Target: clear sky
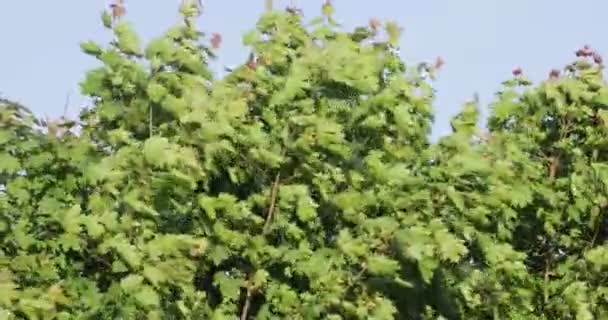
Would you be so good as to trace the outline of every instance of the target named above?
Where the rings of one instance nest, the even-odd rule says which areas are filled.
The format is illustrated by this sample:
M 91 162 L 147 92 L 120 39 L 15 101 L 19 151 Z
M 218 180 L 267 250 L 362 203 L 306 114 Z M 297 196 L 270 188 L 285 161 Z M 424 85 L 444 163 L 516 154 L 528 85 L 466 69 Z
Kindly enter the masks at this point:
M 437 94 L 435 136 L 449 133 L 448 121 L 475 92 L 479 93 L 482 103 L 490 103 L 501 82 L 509 77 L 512 69 L 519 65 L 533 80 L 541 80 L 553 68 L 560 68 L 574 58 L 573 52 L 583 45 L 588 44 L 608 56 L 608 0 L 412 0 L 335 0 L 336 18 L 349 28 L 359 25 L 366 25 L 370 17 L 394 20 L 404 28 L 402 43 L 403 56 L 411 64 L 423 61 L 433 61 L 436 56 L 442 56 L 446 62 L 436 84 Z M 103 0 L 40 0 L 36 1 L 14 0 L 3 0 L 0 22 L 0 37 L 3 47 L 0 51 L 0 95 L 23 103 L 40 115 L 58 116 L 62 113 L 67 93 L 71 94 L 69 114 L 74 115 L 85 101 L 80 97 L 78 84 L 83 78 L 86 71 L 96 66 L 98 62 L 80 52 L 79 43 L 86 40 L 110 41 L 110 34 L 100 25 L 100 11 L 109 3 Z M 219 64 L 229 66 L 244 61 L 247 55 L 241 45 L 242 34 L 253 27 L 264 6 L 264 0 L 203 0 L 205 12 L 200 21 L 201 28 L 207 33 L 218 32 L 223 36 Z M 145 41 L 160 35 L 176 21 L 179 0 L 126 0 L 128 20 L 132 22 Z M 275 6 L 285 7 L 288 2 L 298 2 L 308 19 L 319 16 L 321 0 L 275 0 Z

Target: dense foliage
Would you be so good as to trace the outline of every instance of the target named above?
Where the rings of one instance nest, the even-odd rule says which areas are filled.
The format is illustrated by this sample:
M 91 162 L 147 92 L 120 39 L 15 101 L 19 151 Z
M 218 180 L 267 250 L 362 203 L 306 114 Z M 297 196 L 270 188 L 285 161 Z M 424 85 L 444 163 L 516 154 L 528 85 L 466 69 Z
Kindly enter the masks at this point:
M 398 56 L 399 26 L 374 20 L 367 26 L 344 33 L 332 18 L 333 6 L 325 3 L 322 16 L 307 25 L 297 10 L 268 11 L 244 38 L 252 58 L 222 79 L 214 79 L 207 66 L 220 39 L 216 34 L 208 46 L 193 24 L 201 9 L 196 1 L 184 1 L 181 10 L 184 21 L 144 47 L 128 23 L 118 18 L 124 13 L 119 3 L 101 19 L 116 39 L 106 47 L 87 41 L 81 48 L 102 63 L 86 75 L 81 91 L 94 101 L 76 120 L 46 123 L 15 102 L 1 100 L 0 119 L 0 319 L 608 319 L 608 310 L 608 85 L 602 77 L 601 58 L 587 47 L 578 52 L 579 59 L 539 84 L 532 84 L 519 69 L 498 94 L 485 131 L 478 127 L 478 104 L 471 101 L 452 121 L 453 133 L 432 144 L 428 138 L 433 119 L 432 65 L 407 66 Z

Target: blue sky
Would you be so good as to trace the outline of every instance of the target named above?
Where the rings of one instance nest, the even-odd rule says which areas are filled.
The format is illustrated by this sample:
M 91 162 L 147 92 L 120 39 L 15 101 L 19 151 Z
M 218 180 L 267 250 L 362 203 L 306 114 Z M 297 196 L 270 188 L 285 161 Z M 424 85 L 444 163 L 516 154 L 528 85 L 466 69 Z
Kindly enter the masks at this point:
M 573 52 L 586 43 L 604 54 L 608 54 L 608 18 L 608 0 L 460 0 L 456 1 L 422 0 L 417 1 L 397 0 L 334 0 L 337 9 L 336 16 L 347 28 L 366 24 L 370 17 L 394 20 L 404 28 L 402 43 L 403 57 L 410 63 L 434 60 L 436 56 L 442 56 L 446 62 L 437 80 L 436 121 L 434 136 L 449 133 L 449 119 L 477 91 L 483 104 L 491 102 L 500 82 L 508 78 L 513 68 L 519 66 L 534 80 L 542 80 L 552 68 L 560 68 L 574 58 Z M 58 116 L 62 113 L 67 94 L 70 93 L 70 114 L 74 116 L 85 101 L 79 94 L 78 83 L 82 80 L 86 71 L 96 66 L 96 61 L 80 52 L 79 43 L 86 40 L 108 42 L 111 35 L 100 25 L 99 14 L 109 2 L 101 0 L 7 1 L 2 5 L 3 16 L 0 20 L 0 37 L 4 45 L 0 53 L 0 95 L 23 103 L 40 115 Z M 205 14 L 200 18 L 200 26 L 206 33 L 219 32 L 223 37 L 219 63 L 223 65 L 233 65 L 245 60 L 247 53 L 241 46 L 241 35 L 252 28 L 263 9 L 264 0 L 205 0 Z M 179 0 L 126 0 L 128 13 L 126 18 L 133 23 L 144 40 L 160 35 L 176 21 Z M 306 19 L 316 17 L 320 11 L 321 0 L 275 1 L 275 6 L 283 7 L 291 1 L 303 7 Z

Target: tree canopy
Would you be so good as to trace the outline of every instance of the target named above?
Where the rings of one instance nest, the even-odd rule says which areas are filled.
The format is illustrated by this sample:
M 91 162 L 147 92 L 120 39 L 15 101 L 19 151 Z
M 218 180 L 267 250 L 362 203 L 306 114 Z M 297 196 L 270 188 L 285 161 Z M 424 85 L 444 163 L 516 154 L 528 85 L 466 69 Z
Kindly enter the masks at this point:
M 505 81 L 490 108 L 487 129 L 478 125 L 480 104 L 471 100 L 451 122 L 453 132 L 435 143 L 428 140 L 433 120 L 433 76 L 440 64 L 407 64 L 399 55 L 400 28 L 393 22 L 370 21 L 369 25 L 345 32 L 333 18 L 334 8 L 328 0 L 318 18 L 305 22 L 298 9 L 268 10 L 242 40 L 251 52 L 249 60 L 217 80 L 207 66 L 222 38 L 197 31 L 194 21 L 202 11 L 198 1 L 184 1 L 179 9 L 184 19 L 155 40 L 143 45 L 127 20 L 120 2 L 102 16 L 102 22 L 115 39 L 109 44 L 82 42 L 82 51 L 99 60 L 101 66 L 87 73 L 80 87 L 93 103 L 74 120 L 41 121 L 24 106 L 0 100 L 0 306 L 0 320 L 25 319 L 462 319 L 608 319 L 608 85 L 603 78 L 602 56 L 585 46 L 563 70 L 552 70 L 546 80 L 533 84 L 520 69 Z

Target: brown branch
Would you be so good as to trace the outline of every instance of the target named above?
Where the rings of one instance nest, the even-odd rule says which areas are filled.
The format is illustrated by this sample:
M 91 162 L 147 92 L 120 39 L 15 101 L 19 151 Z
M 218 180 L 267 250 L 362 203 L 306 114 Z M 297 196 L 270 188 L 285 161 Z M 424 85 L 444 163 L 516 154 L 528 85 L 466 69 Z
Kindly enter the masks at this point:
M 362 269 L 357 273 L 353 279 L 353 284 L 350 285 L 349 287 L 350 287 L 360 280 L 367 271 L 367 265 L 365 264 L 363 264 Z
M 247 290 L 245 301 L 245 303 L 242 310 L 240 318 L 240 320 L 245 320 L 248 318 L 248 314 L 251 304 L 251 300 L 253 293 L 253 287 L 250 285 L 248 285 Z
M 355 275 L 350 283 L 348 283 L 348 284 L 344 290 L 345 292 L 349 292 L 365 274 L 367 272 L 368 268 L 366 264 L 364 262 L 361 269 L 356 275 Z
M 557 156 L 553 156 L 549 158 L 550 163 L 549 168 L 549 176 L 552 180 L 556 178 L 558 169 L 559 169 L 559 159 Z
M 280 180 L 280 170 L 276 175 L 272 186 L 270 203 L 266 217 L 265 223 L 263 229 L 263 234 L 267 234 L 269 230 L 276 206 Z M 247 286 L 247 290 L 244 304 L 241 313 L 240 320 L 246 320 L 248 316 L 249 311 L 251 304 L 251 300 L 255 289 L 250 282 Z
M 555 155 L 548 158 L 550 162 L 549 169 L 549 176 L 551 180 L 554 180 L 557 176 L 560 164 L 559 152 L 555 152 Z M 571 131 L 572 127 L 572 122 L 570 122 L 566 115 L 566 119 L 558 119 L 561 128 L 560 135 L 560 140 L 565 139 Z
M 596 242 L 600 232 L 600 229 L 602 225 L 602 218 L 604 211 L 605 213 L 606 206 L 603 206 L 599 208 L 597 218 L 593 228 L 594 229 L 593 234 L 593 235 L 585 250 L 589 250 L 593 248 Z
M 266 216 L 266 220 L 263 229 L 263 234 L 267 234 L 269 230 L 270 224 L 272 220 L 276 205 L 276 202 L 278 193 L 280 178 L 280 173 L 279 171 L 275 177 L 272 188 L 271 193 L 270 205 Z
M 545 258 L 544 279 L 543 278 L 544 283 L 543 288 L 543 300 L 545 305 L 548 304 L 549 300 L 549 285 L 551 273 L 551 251 L 549 248 L 549 252 L 546 253 Z
M 587 250 L 592 249 L 595 244 L 596 241 L 599 234 L 600 227 L 601 223 L 601 221 L 598 221 L 598 222 L 596 225 L 593 236 L 590 242 L 587 247 Z
M 596 242 L 599 233 L 599 229 L 601 229 L 598 227 L 600 226 L 596 227 L 593 237 L 590 243 L 590 248 L 592 248 L 595 244 L 595 240 Z
M 67 120 L 67 115 L 70 102 L 70 94 L 69 91 L 66 95 L 66 99 L 64 103 L 64 108 L 62 118 L 63 120 Z

